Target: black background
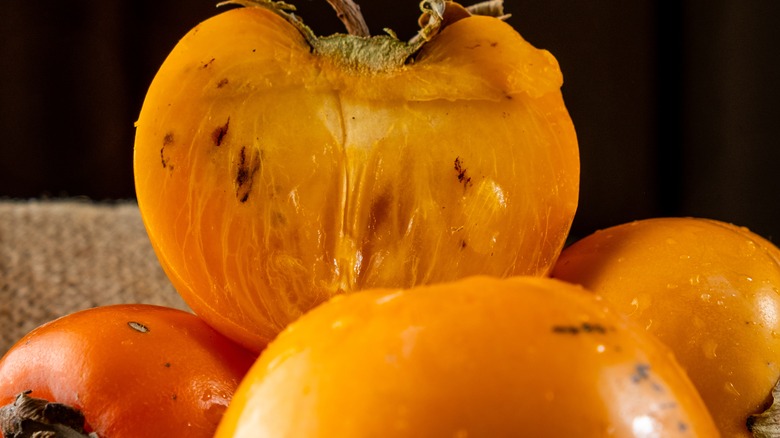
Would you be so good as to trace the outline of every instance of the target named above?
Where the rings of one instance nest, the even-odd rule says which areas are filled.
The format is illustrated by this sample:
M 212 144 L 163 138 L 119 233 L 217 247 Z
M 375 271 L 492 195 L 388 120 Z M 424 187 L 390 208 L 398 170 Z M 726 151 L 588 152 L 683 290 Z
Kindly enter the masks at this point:
M 565 75 L 564 96 L 578 133 L 582 166 L 580 206 L 572 233 L 572 240 L 617 223 L 657 216 L 694 216 L 714 218 L 746 226 L 776 242 L 780 241 L 779 145 L 776 136 L 780 97 L 780 23 L 780 2 L 773 0 L 617 1 L 505 0 L 510 22 L 530 43 L 554 53 Z M 133 126 L 149 83 L 168 52 L 191 27 L 218 12 L 213 0 L 4 0 L 0 14 L 0 196 L 13 198 L 86 197 L 97 200 L 133 199 L 132 160 Z M 413 35 L 419 13 L 418 0 L 363 0 L 360 5 L 374 34 L 389 26 L 405 39 Z M 296 0 L 300 15 L 321 35 L 342 30 L 326 0 Z

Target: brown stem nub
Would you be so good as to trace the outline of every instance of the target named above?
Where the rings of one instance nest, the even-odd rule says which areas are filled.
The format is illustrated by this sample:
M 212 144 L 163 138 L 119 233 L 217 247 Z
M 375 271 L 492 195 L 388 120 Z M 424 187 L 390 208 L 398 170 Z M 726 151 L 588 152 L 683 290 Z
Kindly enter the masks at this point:
M 84 429 L 85 421 L 83 414 L 70 406 L 41 399 L 29 397 L 30 390 L 19 394 L 13 403 L 0 408 L 0 430 L 5 438 L 29 438 L 42 436 L 54 438 L 91 438 L 97 436 L 94 434 L 87 434 Z
M 358 5 L 352 0 L 327 0 L 330 5 L 334 8 L 339 18 L 344 24 L 349 34 L 362 37 L 369 37 L 370 33 L 367 25 Z

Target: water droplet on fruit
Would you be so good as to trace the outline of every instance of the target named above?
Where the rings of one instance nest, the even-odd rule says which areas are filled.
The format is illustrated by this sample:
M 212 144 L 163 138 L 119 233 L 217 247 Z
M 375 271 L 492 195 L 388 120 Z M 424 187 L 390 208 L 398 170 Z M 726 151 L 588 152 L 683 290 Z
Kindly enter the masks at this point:
M 726 382 L 724 385 L 724 389 L 729 393 L 735 396 L 739 396 L 741 395 L 739 391 L 737 389 L 732 382 Z
M 702 293 L 700 296 L 701 300 L 707 302 L 710 300 L 711 296 L 709 293 Z

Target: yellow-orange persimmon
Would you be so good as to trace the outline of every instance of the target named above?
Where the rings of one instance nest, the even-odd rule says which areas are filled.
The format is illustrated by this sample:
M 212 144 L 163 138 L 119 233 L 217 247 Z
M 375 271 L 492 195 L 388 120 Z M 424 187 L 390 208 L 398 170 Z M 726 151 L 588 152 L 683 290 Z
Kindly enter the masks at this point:
M 151 241 L 167 274 L 188 304 L 220 331 L 257 350 L 303 312 L 337 294 L 372 287 L 407 287 L 477 275 L 546 275 L 563 247 L 578 202 L 579 162 L 576 135 L 561 94 L 562 75 L 554 56 L 529 44 L 503 20 L 487 16 L 471 16 L 452 2 L 423 1 L 429 21 L 417 42 L 406 43 L 387 35 L 365 38 L 347 35 L 316 38 L 279 4 L 257 0 L 247 7 L 228 10 L 193 28 L 170 53 L 151 84 L 136 125 L 135 178 L 138 201 Z
M 458 281 L 404 290 L 371 290 L 337 297 L 302 316 L 269 345 L 241 383 L 217 431 L 216 437 L 419 437 L 718 437 L 718 432 L 698 393 L 666 347 L 639 327 L 611 312 L 597 296 L 575 285 L 547 278 L 521 277 L 506 279 L 472 277 Z
M 780 257 L 780 250 L 767 240 L 744 228 L 718 221 L 696 218 L 656 218 L 627 223 L 599 231 L 575 243 L 564 251 L 553 273 L 555 277 L 578 283 L 599 294 L 619 312 L 636 321 L 670 347 L 697 387 L 725 437 L 749 437 L 747 418 L 764 410 L 772 400 L 771 392 L 780 377 Z

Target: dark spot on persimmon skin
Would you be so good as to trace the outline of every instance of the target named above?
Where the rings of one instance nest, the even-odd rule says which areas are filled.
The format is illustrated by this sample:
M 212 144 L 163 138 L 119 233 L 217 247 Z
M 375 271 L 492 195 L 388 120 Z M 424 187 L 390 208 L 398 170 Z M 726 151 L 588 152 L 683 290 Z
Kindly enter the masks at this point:
M 385 222 L 388 216 L 392 202 L 391 197 L 388 193 L 384 193 L 373 200 L 372 201 L 369 211 L 369 225 L 371 229 L 376 230 L 381 223 Z
M 640 383 L 649 379 L 650 375 L 650 365 L 642 363 L 636 364 L 634 373 L 631 377 L 632 382 L 636 384 Z
M 471 176 L 470 178 L 467 174 L 467 170 L 463 167 L 463 163 L 459 156 L 454 161 L 454 169 L 456 172 L 458 181 L 464 185 L 464 189 L 470 187 L 472 184 Z
M 461 250 L 465 249 L 467 246 L 467 242 L 465 240 L 461 240 L 460 245 Z
M 216 147 L 221 146 L 228 132 L 230 122 L 230 118 L 229 116 L 225 124 L 216 128 L 212 133 L 212 140 Z
M 242 146 L 239 155 L 235 180 L 236 186 L 236 197 L 241 203 L 245 203 L 249 198 L 252 188 L 255 175 L 261 168 L 261 154 L 256 150 L 247 151 L 247 146 Z
M 229 83 L 229 80 L 226 78 L 224 78 L 217 83 L 217 89 L 222 88 Z
M 584 322 L 578 325 L 557 325 L 552 327 L 552 332 L 559 334 L 567 334 L 576 335 L 582 333 L 589 334 L 587 333 L 604 334 L 609 330 L 600 324 L 594 323 Z
M 490 47 L 496 47 L 498 46 L 498 42 L 491 42 L 490 45 Z
M 148 327 L 141 323 L 133 321 L 130 321 L 127 323 L 130 328 L 140 333 L 147 333 L 151 331 Z
M 165 148 L 173 144 L 174 140 L 174 136 L 172 132 L 169 132 L 164 135 L 163 141 L 163 145 L 160 150 L 161 163 L 163 168 L 168 168 L 173 169 L 173 167 L 168 161 L 165 156 Z
M 212 64 L 215 60 L 215 58 L 211 58 L 210 60 L 204 63 L 202 63 L 201 68 L 201 69 L 205 69 L 211 66 Z

